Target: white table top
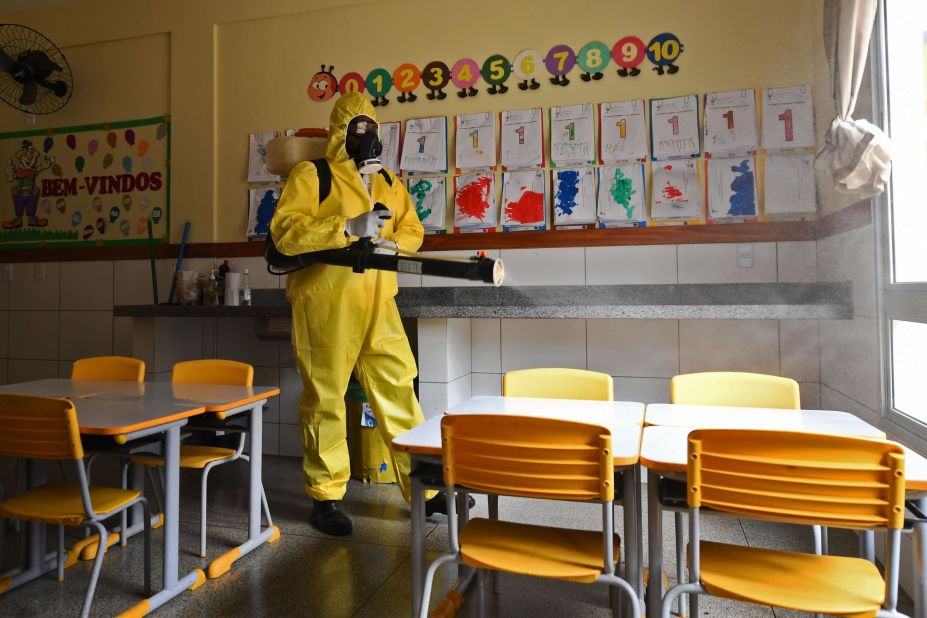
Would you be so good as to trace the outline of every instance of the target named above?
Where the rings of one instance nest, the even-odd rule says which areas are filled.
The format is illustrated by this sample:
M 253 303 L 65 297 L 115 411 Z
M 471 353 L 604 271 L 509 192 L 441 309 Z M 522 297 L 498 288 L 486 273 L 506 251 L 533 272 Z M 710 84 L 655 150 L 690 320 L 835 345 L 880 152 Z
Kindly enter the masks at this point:
M 50 397 L 69 398 L 83 398 L 114 391 L 129 393 L 137 393 L 141 385 L 135 382 L 74 380 L 68 379 L 44 379 L 34 381 L 0 386 L 0 392 L 7 393 L 16 393 Z
M 280 394 L 279 387 L 221 385 L 213 384 L 193 384 L 162 382 L 145 382 L 132 384 L 134 388 L 122 388 L 105 391 L 92 396 L 96 399 L 121 400 L 135 400 L 142 399 L 155 403 L 194 403 L 205 407 L 206 412 L 221 412 Z
M 696 428 L 761 429 L 845 435 L 864 437 L 885 438 L 885 433 L 853 415 L 845 412 L 822 410 L 794 410 L 736 407 L 684 405 L 680 404 L 649 404 L 646 413 L 646 424 L 651 425 Z
M 77 412 L 79 429 L 82 434 L 105 435 L 123 435 L 203 414 L 205 410 L 203 406 L 195 404 L 153 402 L 142 400 L 124 400 L 120 401 L 86 398 L 72 400 Z
M 659 426 L 644 427 L 641 445 L 640 464 L 663 473 L 685 473 L 687 468 L 687 436 L 695 428 L 689 427 Z M 905 465 L 906 487 L 907 492 L 918 492 L 927 491 L 927 459 L 902 444 L 906 457 Z M 838 434 L 841 432 L 821 431 L 817 433 Z
M 611 430 L 616 467 L 637 464 L 640 444 L 640 434 L 645 404 L 629 402 L 612 402 L 519 398 L 491 396 L 482 396 L 473 398 L 448 410 L 445 414 L 490 414 L 552 418 L 587 423 L 602 426 Z M 397 450 L 424 455 L 441 455 L 440 417 L 430 419 L 393 440 L 393 445 Z

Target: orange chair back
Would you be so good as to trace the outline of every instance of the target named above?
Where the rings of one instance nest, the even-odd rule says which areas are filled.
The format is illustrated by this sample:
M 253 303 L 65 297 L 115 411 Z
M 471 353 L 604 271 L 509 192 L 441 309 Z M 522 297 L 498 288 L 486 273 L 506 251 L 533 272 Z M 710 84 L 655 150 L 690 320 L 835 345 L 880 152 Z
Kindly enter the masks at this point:
M 2 393 L 0 397 L 0 454 L 35 459 L 83 459 L 83 452 L 75 408 L 71 401 L 64 399 L 7 393 Z
M 691 432 L 688 437 L 688 504 L 693 507 L 709 506 L 713 509 L 752 518 L 798 523 L 861 529 L 877 527 L 901 528 L 904 517 L 904 453 L 901 446 L 890 442 L 850 437 L 794 432 L 746 430 L 704 429 Z
M 486 493 L 535 498 L 580 501 L 611 501 L 614 497 L 614 461 L 611 432 L 605 427 L 555 419 L 513 416 L 459 414 L 445 416 L 441 423 L 445 482 L 449 485 L 457 484 Z
M 119 356 L 102 356 L 80 359 L 75 361 L 72 367 L 71 380 L 94 380 L 140 382 L 144 382 L 145 368 L 145 362 L 135 358 Z
M 743 372 L 704 372 L 678 375 L 672 378 L 670 386 L 672 403 L 679 404 L 792 409 L 801 409 L 799 385 L 795 380 L 783 377 Z
M 172 376 L 172 383 L 217 384 L 243 386 L 252 386 L 254 370 L 251 365 L 236 361 L 217 359 L 204 359 L 176 363 L 173 367 Z

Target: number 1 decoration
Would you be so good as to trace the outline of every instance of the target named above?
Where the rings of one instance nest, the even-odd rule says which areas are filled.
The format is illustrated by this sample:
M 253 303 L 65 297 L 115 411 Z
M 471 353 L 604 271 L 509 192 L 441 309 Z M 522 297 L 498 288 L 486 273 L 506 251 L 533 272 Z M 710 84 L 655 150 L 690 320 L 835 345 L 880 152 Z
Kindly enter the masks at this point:
M 392 71 L 382 67 L 374 69 L 365 76 L 356 72 L 348 72 L 339 79 L 334 75 L 332 66 L 325 65 L 311 76 L 306 92 L 311 101 L 320 102 L 328 101 L 335 93 L 368 92 L 374 106 L 385 106 L 390 102 L 386 95 L 394 88 L 400 93 L 396 98 L 401 104 L 418 100 L 415 90 L 422 84 L 428 91 L 426 98 L 433 101 L 446 99 L 444 88 L 453 83 L 460 99 L 478 95 L 476 84 L 481 79 L 488 85 L 487 94 L 502 94 L 508 91 L 507 81 L 514 73 L 520 90 L 534 90 L 540 87 L 539 77 L 543 66 L 550 75 L 551 85 L 566 86 L 571 82 L 568 75 L 577 65 L 582 72 L 579 78 L 586 82 L 601 80 L 612 60 L 618 65 L 616 72 L 620 77 L 635 77 L 641 74 L 640 64 L 647 58 L 658 75 L 671 75 L 679 72 L 678 59 L 685 49 L 679 37 L 667 31 L 655 36 L 647 43 L 637 36 L 627 35 L 617 40 L 612 47 L 601 41 L 590 41 L 577 50 L 566 44 L 553 45 L 544 56 L 534 49 L 524 49 L 512 58 L 503 54 L 492 54 L 481 64 L 470 58 L 461 58 L 451 65 L 439 60 L 430 61 L 419 70 L 420 65 L 404 63 Z

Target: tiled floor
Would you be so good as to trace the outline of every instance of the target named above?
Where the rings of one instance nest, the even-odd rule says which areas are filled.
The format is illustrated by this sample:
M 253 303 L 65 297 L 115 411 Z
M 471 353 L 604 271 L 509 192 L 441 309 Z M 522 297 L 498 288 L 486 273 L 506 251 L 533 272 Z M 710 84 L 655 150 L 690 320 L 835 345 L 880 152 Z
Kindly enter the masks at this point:
M 237 562 L 228 574 L 182 595 L 157 612 L 156 616 L 298 616 L 383 618 L 406 617 L 411 614 L 408 509 L 395 486 L 365 485 L 352 481 L 343 506 L 354 522 L 354 535 L 345 539 L 334 539 L 317 532 L 308 524 L 309 502 L 304 493 L 299 459 L 266 457 L 264 480 L 272 514 L 283 535 L 276 544 L 261 548 Z M 609 616 L 607 588 L 502 575 L 499 594 L 492 596 L 492 616 Z M 211 473 L 208 538 L 208 555 L 214 557 L 246 538 L 247 467 L 234 464 L 220 467 Z M 67 570 L 65 583 L 57 583 L 52 575 L 0 596 L 0 616 L 67 616 L 78 615 L 92 563 L 83 562 Z M 94 616 L 115 615 L 140 600 L 142 588 L 142 551 L 140 539 L 133 539 L 125 549 L 111 548 L 105 559 L 92 612 Z M 703 526 L 705 538 L 762 547 L 810 549 L 810 531 L 804 528 L 717 517 L 704 517 Z M 503 498 L 500 507 L 502 518 L 589 529 L 600 521 L 600 510 L 594 506 Z M 184 573 L 207 562 L 198 558 L 198 476 L 182 476 L 181 525 L 181 568 Z M 704 616 L 792 616 L 796 613 L 702 597 L 699 612 Z M 438 516 L 427 524 L 429 561 L 446 549 L 446 519 Z M 848 555 L 855 551 L 856 539 L 851 533 L 831 531 L 831 552 Z M 671 583 L 675 583 L 672 518 L 664 518 L 665 560 Z M 157 530 L 153 538 L 155 586 L 159 586 L 161 533 Z M 436 584 L 433 599 L 440 599 L 451 583 L 453 567 L 447 567 L 443 577 Z M 13 565 L 12 532 L 8 530 L 3 571 Z M 470 597 L 457 615 L 463 618 L 478 615 Z M 475 514 L 485 516 L 485 500 L 479 496 Z M 910 611 L 907 602 L 900 609 Z

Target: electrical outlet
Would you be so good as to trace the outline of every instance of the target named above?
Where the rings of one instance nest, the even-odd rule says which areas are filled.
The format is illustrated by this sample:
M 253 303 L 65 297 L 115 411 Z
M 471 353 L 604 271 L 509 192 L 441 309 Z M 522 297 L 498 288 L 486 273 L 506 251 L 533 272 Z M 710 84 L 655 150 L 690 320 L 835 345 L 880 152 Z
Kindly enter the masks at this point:
M 3 280 L 8 282 L 12 281 L 13 277 L 13 268 L 12 264 L 3 264 Z
M 45 263 L 41 262 L 37 262 L 34 266 L 34 279 L 40 281 L 45 279 L 46 275 L 46 268 Z
M 740 243 L 736 245 L 736 259 L 738 268 L 754 268 L 754 243 Z

